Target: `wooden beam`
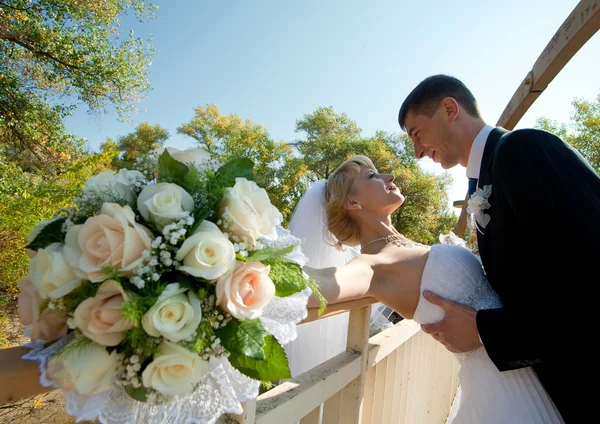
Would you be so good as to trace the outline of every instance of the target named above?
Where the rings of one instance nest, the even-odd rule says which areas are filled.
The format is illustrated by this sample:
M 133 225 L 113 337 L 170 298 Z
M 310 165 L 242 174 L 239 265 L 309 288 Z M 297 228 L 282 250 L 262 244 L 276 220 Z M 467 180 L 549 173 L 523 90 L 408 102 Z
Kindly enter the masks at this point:
M 511 98 L 495 125 L 512 130 L 541 94 L 571 59 L 580 49 L 600 28 L 600 0 L 582 0 L 576 6 L 550 40 Z M 456 234 L 462 237 L 466 228 L 466 201 L 462 207 L 458 225 L 456 229 Z

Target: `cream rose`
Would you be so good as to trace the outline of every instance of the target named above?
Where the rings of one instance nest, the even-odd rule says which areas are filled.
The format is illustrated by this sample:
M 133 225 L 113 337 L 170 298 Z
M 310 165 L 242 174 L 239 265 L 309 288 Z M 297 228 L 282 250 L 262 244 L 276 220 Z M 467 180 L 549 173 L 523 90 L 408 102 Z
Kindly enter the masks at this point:
M 92 343 L 75 351 L 67 352 L 52 357 L 48 363 L 47 368 L 47 375 L 49 379 L 57 383 L 61 389 L 68 390 L 74 390 L 83 395 L 91 395 L 105 391 L 112 388 L 112 381 L 116 374 L 119 362 L 116 350 L 109 354 L 104 346 L 94 343 Z
M 187 215 L 186 212 L 192 212 L 194 208 L 194 201 L 190 194 L 178 185 L 169 183 L 159 183 L 145 186 L 138 198 L 137 205 L 141 215 L 147 220 L 151 220 L 161 229 L 167 225 L 182 218 Z
M 216 299 L 218 304 L 236 318 L 240 320 L 257 318 L 262 315 L 262 309 L 268 304 L 275 294 L 275 285 L 269 277 L 270 267 L 254 261 L 246 262 L 238 261 L 237 266 L 232 274 L 221 277 L 216 284 Z
M 152 308 L 142 317 L 142 325 L 144 329 L 150 336 L 157 337 L 162 336 L 171 341 L 176 342 L 189 338 L 196 330 L 201 320 L 202 316 L 200 301 L 195 293 L 184 288 L 180 288 L 179 283 L 172 283 L 167 285 Z
M 203 278 L 207 280 L 213 280 L 231 271 L 235 264 L 235 251 L 233 245 L 214 223 L 204 220 L 198 227 L 190 237 L 186 239 L 176 254 L 176 260 L 183 263 L 179 270 L 196 277 Z
M 136 267 L 140 265 L 143 260 L 142 254 L 144 250 L 151 250 L 152 233 L 146 228 L 136 223 L 134 213 L 129 206 L 122 207 L 117 204 L 106 203 L 102 206 L 101 214 L 88 218 L 83 225 L 74 225 L 68 230 L 65 240 L 65 256 L 76 272 L 80 276 L 94 282 L 102 282 L 106 277 L 105 269 L 116 269 L 120 275 L 131 276 Z
M 29 268 L 29 274 L 34 285 L 38 291 L 42 299 L 57 299 L 62 297 L 67 294 L 80 285 L 82 280 L 76 275 L 75 271 L 66 260 L 63 244 L 58 243 L 54 243 L 43 249 L 39 249 L 37 255 L 30 261 Z
M 121 199 L 126 201 L 131 205 L 135 205 L 136 196 L 132 184 L 136 181 L 145 181 L 145 177 L 138 171 L 122 169 L 116 174 L 109 170 L 92 177 L 87 180 L 84 187 L 84 194 L 100 196 L 104 196 L 108 199 Z
M 152 388 L 163 394 L 172 395 L 176 395 L 189 393 L 193 390 L 195 385 L 200 382 L 203 376 L 210 371 L 208 362 L 202 359 L 196 354 L 176 344 L 164 340 L 159 347 L 159 353 L 154 359 L 144 370 L 142 374 L 142 382 L 144 387 Z
M 74 323 L 86 337 L 101 345 L 108 346 L 117 346 L 125 337 L 126 331 L 132 328 L 133 323 L 124 318 L 121 311 L 124 303 L 128 300 L 128 297 L 120 284 L 114 280 L 106 280 L 99 288 L 95 296 L 87 299 L 80 303 L 75 310 L 74 315 Z
M 228 224 L 226 231 L 243 240 L 246 238 L 248 243 L 254 245 L 257 239 L 264 237 L 270 239 L 277 238 L 276 227 L 281 221 L 282 217 L 279 211 L 271 204 L 267 192 L 255 183 L 244 178 L 236 178 L 236 182 L 234 186 L 226 189 L 221 204 L 221 216 Z
M 49 220 L 42 221 L 33 228 L 30 232 L 27 238 L 27 245 L 31 244 L 44 228 L 51 223 L 63 217 L 56 217 Z M 30 258 L 34 258 L 37 253 L 35 250 L 29 249 L 25 249 L 27 254 Z

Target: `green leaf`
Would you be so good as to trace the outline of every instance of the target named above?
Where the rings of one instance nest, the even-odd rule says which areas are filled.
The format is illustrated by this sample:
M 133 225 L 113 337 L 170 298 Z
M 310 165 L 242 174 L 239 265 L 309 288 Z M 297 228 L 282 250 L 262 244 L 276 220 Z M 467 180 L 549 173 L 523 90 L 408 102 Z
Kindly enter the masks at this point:
M 159 158 L 158 164 L 159 166 L 159 182 L 168 182 L 182 185 L 186 177 L 189 172 L 189 168 L 184 164 L 174 159 L 169 153 L 167 149 L 165 149 Z
M 148 389 L 142 386 L 137 388 L 135 388 L 132 386 L 125 386 L 124 388 L 127 394 L 134 399 L 139 401 L 144 403 L 147 399 L 148 391 Z
M 263 261 L 275 257 L 287 255 L 293 251 L 295 246 L 291 245 L 283 249 L 267 248 L 250 252 L 249 253 L 247 259 L 255 261 Z
M 303 290 L 306 288 L 306 280 L 303 275 L 301 267 L 298 264 L 291 262 L 280 256 L 275 256 L 262 261 L 263 264 L 271 266 L 269 276 L 273 282 L 276 288 L 276 296 L 281 297 L 286 297 Z
M 234 318 L 224 327 L 219 329 L 215 329 L 215 333 L 221 341 L 221 345 L 231 353 L 235 353 L 247 356 L 254 359 L 261 360 L 265 358 L 263 350 L 265 343 L 265 338 L 268 334 L 259 319 L 241 321 Z
M 236 253 L 236 259 L 243 262 L 247 262 L 248 260 L 247 258 L 238 253 Z
M 319 302 L 318 316 L 320 316 L 324 313 L 326 309 L 327 301 L 323 295 L 320 292 L 318 284 L 315 280 L 310 279 L 306 281 L 306 283 L 311 290 L 312 292 L 312 296 L 315 296 Z
M 53 243 L 64 243 L 65 235 L 62 229 L 63 224 L 67 217 L 60 217 L 51 222 L 44 227 L 31 243 L 26 246 L 26 248 L 33 250 L 43 249 Z
M 217 172 L 216 176 L 222 188 L 234 186 L 236 178 L 245 178 L 248 180 L 254 180 L 253 170 L 254 164 L 252 160 L 247 158 L 236 158 L 221 166 Z
M 251 378 L 262 381 L 269 381 L 292 378 L 287 357 L 283 348 L 273 336 L 270 335 L 265 338 L 264 354 L 265 358 L 262 360 L 256 360 L 243 355 L 232 353 L 228 358 L 232 366 L 245 375 Z

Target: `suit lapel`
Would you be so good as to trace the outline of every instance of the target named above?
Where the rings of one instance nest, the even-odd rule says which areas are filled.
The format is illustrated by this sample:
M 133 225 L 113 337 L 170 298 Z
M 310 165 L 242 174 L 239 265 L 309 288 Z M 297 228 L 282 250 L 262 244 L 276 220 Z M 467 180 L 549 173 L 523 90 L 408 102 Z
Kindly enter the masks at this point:
M 493 129 L 488 137 L 482 158 L 479 177 L 477 187 L 480 188 L 492 184 L 492 166 L 497 144 L 501 137 L 509 131 L 499 127 Z M 480 254 L 485 250 L 487 236 L 487 232 L 484 230 L 483 232 L 478 230 L 477 233 L 478 246 Z M 493 205 L 494 195 L 494 191 L 492 186 L 492 192 L 490 197 L 488 200 L 490 204 L 490 209 L 486 212 L 490 217 L 490 223 L 493 219 L 494 209 Z

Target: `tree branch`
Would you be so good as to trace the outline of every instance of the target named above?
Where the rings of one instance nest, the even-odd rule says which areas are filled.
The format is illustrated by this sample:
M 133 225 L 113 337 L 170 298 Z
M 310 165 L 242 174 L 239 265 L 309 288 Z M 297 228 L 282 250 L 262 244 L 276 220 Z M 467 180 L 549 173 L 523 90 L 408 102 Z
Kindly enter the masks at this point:
M 32 45 L 25 41 L 21 40 L 15 36 L 5 31 L 0 30 L 0 38 L 9 41 L 22 47 L 30 51 L 35 55 L 42 56 L 47 58 L 61 65 L 65 68 L 70 72 L 82 69 L 80 66 L 74 65 L 66 62 L 60 59 L 45 51 L 39 50 Z

